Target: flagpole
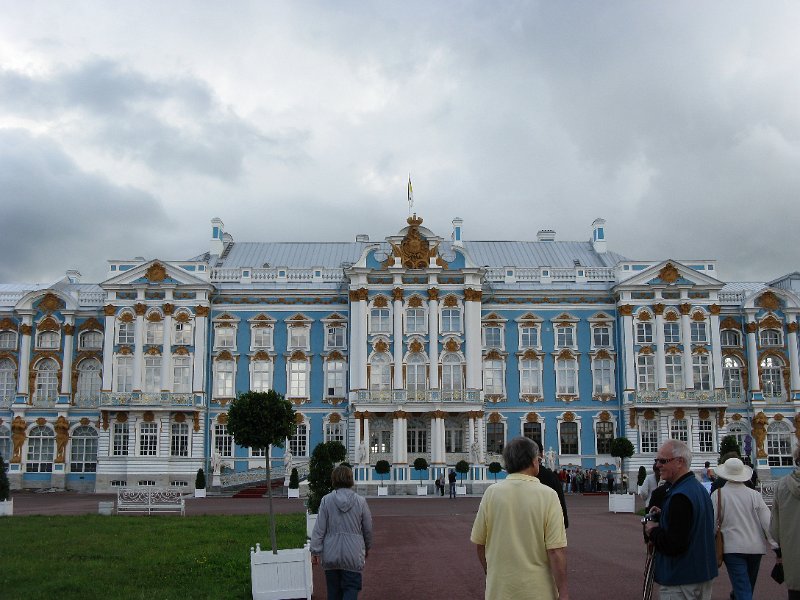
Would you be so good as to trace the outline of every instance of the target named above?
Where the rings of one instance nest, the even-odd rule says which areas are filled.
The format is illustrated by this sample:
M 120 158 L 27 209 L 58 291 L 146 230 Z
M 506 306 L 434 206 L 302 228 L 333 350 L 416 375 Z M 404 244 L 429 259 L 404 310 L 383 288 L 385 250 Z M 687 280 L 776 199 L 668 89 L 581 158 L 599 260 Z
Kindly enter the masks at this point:
M 409 213 L 409 218 L 412 214 L 413 200 L 413 191 L 410 173 L 409 172 L 407 190 L 408 197 Z

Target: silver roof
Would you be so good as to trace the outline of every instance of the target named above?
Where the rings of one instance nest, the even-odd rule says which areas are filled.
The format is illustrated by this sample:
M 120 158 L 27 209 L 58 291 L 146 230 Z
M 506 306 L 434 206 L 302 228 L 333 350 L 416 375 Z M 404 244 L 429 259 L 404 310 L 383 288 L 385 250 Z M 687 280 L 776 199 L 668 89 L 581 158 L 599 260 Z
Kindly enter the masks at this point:
M 618 262 L 628 260 L 623 256 L 613 252 L 597 253 L 590 242 L 554 241 L 545 242 L 533 241 L 468 241 L 463 243 L 468 254 L 476 265 L 501 268 L 506 266 L 523 267 L 549 266 L 555 268 L 573 268 L 577 259 L 582 267 L 614 267 Z
M 251 267 L 249 268 L 276 267 L 305 268 L 317 267 L 330 268 L 341 268 L 344 263 L 354 264 L 360 257 L 365 247 L 372 245 L 368 242 L 234 242 L 223 259 L 212 257 L 210 261 L 213 266 L 220 262 L 222 266 L 230 268 Z M 199 260 L 204 257 L 201 255 L 192 260 Z
M 764 288 L 767 284 L 763 282 L 728 282 L 720 289 L 720 293 L 749 292 L 754 292 Z

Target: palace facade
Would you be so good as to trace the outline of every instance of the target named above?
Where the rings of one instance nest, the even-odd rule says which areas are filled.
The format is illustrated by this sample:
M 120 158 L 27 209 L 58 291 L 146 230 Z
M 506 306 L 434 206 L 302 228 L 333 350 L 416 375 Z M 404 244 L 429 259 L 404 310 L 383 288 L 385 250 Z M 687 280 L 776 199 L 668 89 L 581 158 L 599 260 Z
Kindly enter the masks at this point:
M 634 261 L 608 250 L 603 219 L 592 222 L 590 241 L 558 241 L 555 232 L 542 229 L 532 241 L 469 241 L 459 218 L 445 237 L 432 233 L 415 214 L 397 234 L 376 242 L 361 234 L 352 242 L 281 243 L 237 242 L 214 218 L 209 250 L 187 260 L 111 260 L 106 281 L 84 284 L 75 270 L 51 285 L 0 284 L 0 452 L 9 463 L 12 487 L 108 491 L 117 486 L 168 485 L 192 487 L 197 469 L 223 464 L 222 484 L 242 482 L 264 465 L 264 453 L 236 446 L 226 428 L 226 408 L 239 391 L 277 389 L 296 405 L 298 428 L 287 444 L 293 464 L 302 465 L 318 442 L 338 439 L 346 445 L 361 484 L 377 481 L 375 462 L 386 459 L 392 466 L 388 479 L 399 489 L 417 477 L 412 462 L 423 456 L 432 467 L 422 476 L 431 479 L 463 459 L 471 465 L 469 479 L 480 486 L 507 439 L 521 434 L 537 440 L 558 466 L 615 469 L 610 440 L 625 435 L 634 445 L 635 455 L 623 464 L 633 487 L 639 465 L 650 466 L 660 441 L 679 437 L 692 445 L 696 467 L 717 459 L 721 437 L 734 434 L 766 480 L 789 472 L 800 429 L 800 368 L 797 333 L 800 310 L 800 272 L 762 283 L 725 282 L 717 278 L 714 260 Z M 279 473 L 285 453 L 276 447 L 270 454 Z

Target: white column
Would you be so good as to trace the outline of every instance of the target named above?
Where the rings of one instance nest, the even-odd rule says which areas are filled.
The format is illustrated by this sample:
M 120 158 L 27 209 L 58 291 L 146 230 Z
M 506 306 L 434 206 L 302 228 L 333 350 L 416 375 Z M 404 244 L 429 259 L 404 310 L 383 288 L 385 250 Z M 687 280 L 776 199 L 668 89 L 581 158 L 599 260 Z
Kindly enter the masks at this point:
M 102 390 L 105 392 L 110 392 L 112 388 L 113 364 L 113 352 L 115 337 L 115 315 L 116 309 L 113 305 L 108 305 L 104 308 L 105 312 L 105 322 L 103 344 Z
M 477 429 L 478 441 L 480 452 L 480 458 L 485 459 L 486 451 L 485 444 L 486 446 L 485 420 L 481 417 L 477 419 Z M 483 460 L 480 462 L 484 462 Z
M 682 356 L 684 380 L 686 390 L 694 389 L 692 355 L 690 318 L 689 314 L 690 308 L 690 304 L 683 304 L 680 306 L 681 318 L 681 342 L 683 346 L 683 352 Z
M 467 434 L 466 446 L 468 450 L 471 449 L 474 442 L 476 438 L 475 431 L 475 422 L 476 420 L 472 411 L 467 414 L 469 415 L 468 422 L 469 423 L 468 427 L 469 427 Z
M 655 327 L 656 359 L 657 388 L 660 390 L 665 390 L 667 386 L 666 377 L 665 359 L 664 332 L 663 305 L 658 305 L 654 307 L 655 317 L 654 327 Z
M 394 427 L 392 443 L 393 447 L 393 464 L 408 464 L 407 441 L 407 415 L 399 411 L 394 414 L 393 423 Z
M 354 424 L 353 445 L 353 451 L 352 462 L 354 465 L 358 464 L 359 455 L 358 457 L 361 440 L 361 423 L 360 412 L 356 411 L 353 415 Z M 365 440 L 365 443 L 368 444 L 369 440 Z
M 800 392 L 800 364 L 798 364 L 798 344 L 797 331 L 798 327 L 797 320 L 797 315 L 792 314 L 787 316 L 788 324 L 788 332 L 787 339 L 790 361 L 790 391 L 792 394 Z
M 367 291 L 365 287 L 350 291 L 351 326 L 350 355 L 350 374 L 351 390 L 363 390 L 367 388 L 367 315 Z
M 195 349 L 193 357 L 193 374 L 192 391 L 195 393 L 203 393 L 205 390 L 205 372 L 207 348 L 206 349 L 207 333 L 207 324 L 209 312 L 209 307 L 201 306 L 195 307 L 194 332 L 194 343 Z
M 171 344 L 172 322 L 172 313 L 165 310 L 165 314 L 163 326 L 162 351 L 161 380 L 161 391 L 168 392 L 173 392 L 173 379 L 171 371 L 172 357 Z
M 32 316 L 27 314 L 22 317 L 19 363 L 18 382 L 18 393 L 24 395 L 28 395 L 29 391 L 29 375 L 31 352 Z
M 627 391 L 634 391 L 636 388 L 636 357 L 634 351 L 634 338 L 632 308 L 630 305 L 619 306 L 620 313 L 623 315 L 623 337 L 625 352 L 625 387 Z
M 366 451 L 367 451 L 365 461 L 364 459 L 365 464 L 370 464 L 370 442 L 369 419 L 366 414 L 362 416 L 363 430 L 363 439 L 365 443 Z
M 61 383 L 61 394 L 71 394 L 71 376 L 74 341 L 74 315 L 65 315 L 64 340 L 63 365 Z
M 750 389 L 752 393 L 761 391 L 760 385 L 760 381 L 758 369 L 758 361 L 756 333 L 757 327 L 755 321 L 749 321 L 746 323 L 748 350 L 748 368 Z M 753 318 L 749 314 L 748 319 Z
M 138 304 L 134 307 L 136 312 L 134 336 L 134 358 L 133 381 L 133 392 L 140 392 L 143 387 L 142 375 L 143 369 L 144 322 L 144 313 L 147 307 L 142 304 Z
M 716 304 L 710 307 L 711 314 L 710 317 L 711 339 L 711 348 L 713 375 L 713 387 L 716 389 L 723 389 L 722 355 L 721 348 L 719 308 Z
M 435 455 L 432 451 L 432 463 L 441 464 L 445 464 L 446 451 L 445 446 L 445 422 L 443 416 L 436 416 L 432 419 L 433 423 L 432 429 L 436 432 L 434 449 Z
M 438 312 L 438 290 L 435 288 L 428 290 L 429 298 L 429 313 L 428 317 L 429 331 L 429 388 L 434 389 L 439 389 L 438 370 L 439 355 L 438 346 L 438 329 L 439 325 Z
M 467 389 L 473 389 L 477 390 L 482 388 L 482 350 L 481 327 L 481 290 L 464 289 L 465 297 L 465 329 L 466 385 Z
M 403 362 L 403 328 L 402 330 L 403 316 L 403 293 L 401 288 L 395 288 L 393 295 L 393 360 L 394 366 L 393 389 L 403 389 L 403 374 L 402 370 Z

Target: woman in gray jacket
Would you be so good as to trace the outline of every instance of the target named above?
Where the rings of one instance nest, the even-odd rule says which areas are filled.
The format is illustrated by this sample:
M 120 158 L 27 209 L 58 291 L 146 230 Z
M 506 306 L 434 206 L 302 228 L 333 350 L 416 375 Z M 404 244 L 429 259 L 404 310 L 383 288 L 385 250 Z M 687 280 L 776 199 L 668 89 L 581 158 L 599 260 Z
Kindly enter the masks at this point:
M 321 564 L 325 572 L 328 598 L 332 600 L 349 600 L 356 599 L 362 587 L 362 572 L 372 539 L 372 524 L 371 515 L 365 499 L 353 492 L 354 480 L 352 470 L 346 466 L 338 466 L 333 471 L 331 479 L 334 491 L 324 496 L 320 504 L 317 521 L 312 534 L 311 543 L 312 565 Z

